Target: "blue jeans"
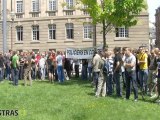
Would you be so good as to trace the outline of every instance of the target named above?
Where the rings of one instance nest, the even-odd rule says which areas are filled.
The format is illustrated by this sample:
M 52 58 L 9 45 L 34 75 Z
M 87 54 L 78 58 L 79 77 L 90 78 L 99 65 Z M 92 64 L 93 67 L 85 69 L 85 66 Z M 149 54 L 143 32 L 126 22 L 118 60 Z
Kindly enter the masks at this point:
M 95 85 L 96 90 L 97 90 L 98 84 L 99 72 L 93 72 L 93 81 Z
M 18 68 L 12 68 L 12 75 L 13 81 L 13 85 L 18 85 L 19 72 Z
M 10 78 L 11 70 L 10 66 L 7 66 L 6 64 L 6 68 L 5 71 L 6 69 L 5 76 L 7 79 L 8 81 Z
M 31 77 L 34 81 L 36 78 L 36 68 L 34 67 L 32 67 L 31 73 Z
M 88 72 L 89 76 L 88 77 L 90 81 L 92 77 L 92 67 L 88 67 Z
M 114 78 L 116 85 L 116 93 L 118 97 L 122 97 L 121 83 L 120 79 L 121 73 L 117 72 L 114 73 Z
M 139 70 L 139 77 L 141 90 L 143 88 L 144 91 L 147 92 L 147 85 L 148 73 L 148 69 L 144 69 L 146 70 Z
M 131 91 L 131 84 L 133 86 L 134 98 L 135 99 L 139 98 L 138 97 L 138 90 L 136 76 L 136 72 L 134 71 L 130 72 L 126 71 L 125 73 L 126 81 L 126 99 L 129 99 Z
M 64 76 L 63 67 L 62 66 L 58 66 L 57 69 L 58 79 L 60 82 L 64 82 Z
M 110 73 L 106 75 L 106 81 L 107 85 L 106 83 L 107 87 L 106 85 L 107 90 L 105 91 L 107 91 L 107 95 L 112 95 L 113 91 L 113 86 L 112 88 L 113 82 L 113 75 L 114 74 Z

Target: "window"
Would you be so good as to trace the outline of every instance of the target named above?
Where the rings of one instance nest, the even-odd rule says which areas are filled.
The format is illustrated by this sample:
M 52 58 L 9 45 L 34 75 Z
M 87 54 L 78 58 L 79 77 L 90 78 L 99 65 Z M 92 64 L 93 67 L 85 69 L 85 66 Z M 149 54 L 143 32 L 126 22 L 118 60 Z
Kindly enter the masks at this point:
M 32 17 L 39 17 L 39 13 L 32 13 Z
M 56 16 L 56 12 L 48 12 L 48 16 Z
M 16 2 L 17 10 L 16 8 L 17 13 L 22 13 L 23 11 L 23 1 L 21 0 L 17 0 Z
M 70 10 L 68 9 L 73 9 L 73 0 L 66 0 L 66 5 L 67 3 L 66 8 L 67 9 Z
M 39 12 L 39 0 L 32 0 L 32 12 Z
M 55 11 L 57 8 L 57 0 L 49 0 L 49 11 Z
M 84 10 L 83 11 L 83 15 L 89 15 L 88 11 Z
M 74 38 L 74 34 L 73 23 L 67 23 L 66 26 L 66 36 L 67 34 L 66 38 L 69 39 L 73 39 Z
M 67 16 L 69 15 L 73 15 L 73 11 L 67 11 L 65 12 Z
M 23 14 L 16 14 L 16 18 L 23 18 Z
M 17 41 L 23 41 L 23 27 L 22 26 L 18 26 L 17 28 L 16 26 L 17 36 Z
M 49 39 L 52 40 L 56 39 L 56 25 L 52 24 L 54 25 L 49 25 Z
M 123 38 L 128 37 L 129 37 L 129 32 L 128 28 L 122 27 L 118 27 L 120 28 L 116 28 L 116 37 L 125 37 Z
M 32 36 L 33 38 L 31 39 L 35 40 L 39 40 L 39 26 L 32 26 Z
M 93 33 L 92 35 L 93 31 L 93 28 L 91 24 L 84 24 L 84 39 L 92 39 Z

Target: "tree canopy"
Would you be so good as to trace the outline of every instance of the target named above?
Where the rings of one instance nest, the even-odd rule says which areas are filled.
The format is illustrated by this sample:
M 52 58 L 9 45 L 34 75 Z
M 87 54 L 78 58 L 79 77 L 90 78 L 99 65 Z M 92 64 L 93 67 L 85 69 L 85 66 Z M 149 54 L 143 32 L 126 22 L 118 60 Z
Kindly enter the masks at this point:
M 78 0 L 83 4 L 87 6 L 87 10 L 92 18 L 94 24 L 98 23 L 102 23 L 102 22 L 104 19 L 106 23 L 110 23 L 116 26 L 124 26 L 129 27 L 137 24 L 137 21 L 136 16 L 140 14 L 144 8 L 145 10 L 146 8 L 146 4 L 145 0 Z
M 147 5 L 146 4 L 146 0 L 77 0 L 79 1 L 86 6 L 87 6 L 86 9 L 90 15 L 93 21 L 93 24 L 102 23 L 103 27 L 103 31 L 102 29 L 103 35 L 103 46 L 104 48 L 107 46 L 106 43 L 106 34 L 114 27 L 119 27 L 123 26 L 128 27 L 136 25 L 138 21 L 137 16 L 138 15 L 145 9 L 146 9 Z

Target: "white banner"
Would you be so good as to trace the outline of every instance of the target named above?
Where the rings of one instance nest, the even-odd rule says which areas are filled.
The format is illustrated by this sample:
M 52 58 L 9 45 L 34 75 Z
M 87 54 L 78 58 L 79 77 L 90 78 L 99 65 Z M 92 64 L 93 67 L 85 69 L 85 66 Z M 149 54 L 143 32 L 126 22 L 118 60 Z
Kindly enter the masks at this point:
M 91 48 L 66 48 L 66 58 L 83 59 L 92 59 L 94 54 L 94 47 L 89 47 Z M 98 46 L 100 47 L 97 47 L 97 51 L 98 51 L 102 50 L 102 46 Z

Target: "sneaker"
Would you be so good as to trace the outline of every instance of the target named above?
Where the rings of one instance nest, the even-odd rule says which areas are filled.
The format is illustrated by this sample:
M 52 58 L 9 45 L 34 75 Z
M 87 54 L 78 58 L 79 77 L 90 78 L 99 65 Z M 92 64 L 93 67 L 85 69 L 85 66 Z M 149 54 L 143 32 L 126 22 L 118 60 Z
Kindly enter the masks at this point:
M 137 102 L 138 100 L 139 99 L 134 99 L 134 102 Z
M 95 95 L 96 98 L 99 98 L 99 95 Z
M 155 94 L 149 98 L 153 99 L 157 97 L 158 97 L 157 94 Z
M 160 100 L 159 99 L 154 102 L 159 103 L 160 103 Z

